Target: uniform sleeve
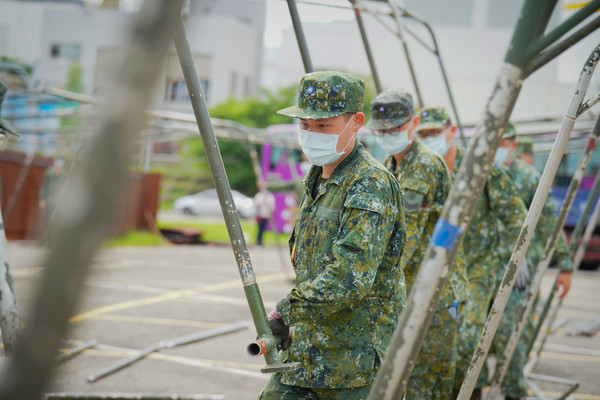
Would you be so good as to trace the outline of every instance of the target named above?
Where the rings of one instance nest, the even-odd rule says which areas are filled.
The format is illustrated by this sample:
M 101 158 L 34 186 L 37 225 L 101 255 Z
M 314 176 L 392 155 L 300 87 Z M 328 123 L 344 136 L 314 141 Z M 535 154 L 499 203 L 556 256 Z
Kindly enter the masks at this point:
M 487 188 L 489 197 L 491 210 L 495 213 L 506 229 L 506 237 L 501 239 L 511 246 L 511 252 L 518 238 L 527 213 L 527 210 L 507 172 L 503 169 L 493 166 L 489 176 Z
M 371 290 L 380 265 L 400 213 L 392 207 L 396 200 L 392 198 L 391 189 L 374 179 L 368 179 L 352 186 L 344 203 L 339 231 L 333 243 L 333 261 L 323 267 L 323 271 L 312 280 L 299 284 L 276 305 L 286 325 L 290 325 L 302 320 L 325 318 L 338 311 L 356 304 Z
M 424 231 L 432 227 L 439 218 L 450 189 L 450 176 L 445 166 L 441 162 L 437 165 L 435 161 L 429 160 L 420 163 L 417 167 L 410 171 L 407 177 L 401 183 L 404 196 L 404 203 L 407 235 L 404 256 L 405 260 L 409 260 L 419 245 L 422 237 L 429 239 L 430 232 L 426 233 Z

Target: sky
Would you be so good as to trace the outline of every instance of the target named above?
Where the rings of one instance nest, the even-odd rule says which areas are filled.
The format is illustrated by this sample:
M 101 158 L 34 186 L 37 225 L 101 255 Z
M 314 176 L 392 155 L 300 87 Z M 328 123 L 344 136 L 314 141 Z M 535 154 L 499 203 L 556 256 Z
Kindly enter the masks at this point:
M 266 47 L 270 48 L 280 46 L 282 38 L 282 32 L 292 26 L 290 12 L 286 1 L 278 0 L 267 0 L 267 12 L 264 43 Z M 346 10 L 337 8 L 301 3 L 297 3 L 298 12 L 302 22 L 330 22 L 342 20 L 346 21 L 354 19 L 354 14 L 352 10 Z M 346 0 L 328 0 L 327 4 L 349 7 L 350 3 Z

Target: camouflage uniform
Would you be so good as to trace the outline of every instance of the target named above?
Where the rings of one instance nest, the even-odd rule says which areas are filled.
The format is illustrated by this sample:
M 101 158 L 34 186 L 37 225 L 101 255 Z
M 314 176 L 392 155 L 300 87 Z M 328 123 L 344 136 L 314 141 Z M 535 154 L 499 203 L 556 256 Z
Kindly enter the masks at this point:
M 290 348 L 282 354 L 282 361 L 300 362 L 300 368 L 294 371 L 274 374 L 261 394 L 261 399 L 365 399 L 386 351 L 406 299 L 406 288 L 399 259 L 402 253 L 405 237 L 404 214 L 402 194 L 394 176 L 375 160 L 356 142 L 353 150 L 334 170 L 329 178 L 316 188 L 322 168 L 314 165 L 304 179 L 304 194 L 289 243 L 297 282 L 295 288 L 277 304 L 277 309 L 286 325 L 294 325 Z M 305 75 L 301 83 L 299 102 L 306 110 L 292 108 L 280 111 L 307 118 L 322 118 L 336 103 L 328 102 L 327 82 L 342 82 L 342 86 L 335 87 L 335 96 L 351 83 L 360 80 L 341 73 L 322 72 Z M 346 108 L 362 101 L 362 89 L 359 93 L 343 92 L 350 103 Z M 310 102 L 304 98 L 318 94 L 317 101 Z M 335 115 L 344 113 L 344 108 Z
M 524 378 L 523 371 L 527 358 L 526 352 L 528 340 L 533 328 L 533 314 L 529 313 L 525 328 L 509 365 L 505 379 L 502 385 L 502 392 L 507 396 L 518 398 L 527 396 L 527 387 Z M 543 251 L 553 229 L 556 219 L 556 207 L 551 196 L 548 196 L 527 253 L 527 260 L 530 277 L 533 277 L 543 255 Z M 504 352 L 520 313 L 527 299 L 527 291 L 518 292 L 513 290 L 510 295 L 503 315 L 494 338 L 494 347 L 496 355 L 501 356 Z M 538 171 L 533 166 L 513 157 L 512 163 L 508 167 L 509 173 L 525 206 L 529 209 L 541 177 Z M 557 263 L 562 271 L 572 271 L 573 267 L 567 246 L 564 232 L 560 237 L 552 260 Z M 502 138 L 508 138 L 516 136 L 511 123 Z M 509 261 L 513 248 L 505 246 L 508 255 L 505 259 L 505 264 Z
M 443 159 L 416 138 L 407 150 L 399 164 L 393 155 L 389 155 L 384 162 L 385 167 L 397 177 L 404 195 L 405 203 L 407 240 L 402 259 L 402 264 L 407 284 L 407 291 L 411 288 L 421 263 L 451 187 L 450 173 Z M 441 298 L 414 366 L 406 388 L 406 398 L 411 399 L 446 399 L 451 395 L 456 359 L 456 341 L 458 333 L 457 311 L 458 305 L 466 300 L 466 271 L 464 262 L 459 258 L 450 272 L 449 279 L 444 287 Z M 372 129 L 388 129 L 405 124 L 413 116 L 412 97 L 406 92 L 395 90 L 387 90 L 378 95 L 371 104 L 373 118 L 368 125 Z
M 460 388 L 477 345 L 498 285 L 504 273 L 506 266 L 502 242 L 514 247 L 526 215 L 526 208 L 518 195 L 505 167 L 492 165 L 483 193 L 476 206 L 468 232 L 466 232 L 463 243 L 467 265 L 467 274 L 469 281 L 469 300 L 466 304 L 463 323 L 461 323 L 458 349 L 459 355 L 454 383 L 455 388 Z M 454 180 L 464 156 L 464 151 L 459 148 L 453 171 Z M 476 387 L 482 387 L 485 383 L 487 374 L 485 364 Z M 507 229 L 501 233 L 500 222 Z

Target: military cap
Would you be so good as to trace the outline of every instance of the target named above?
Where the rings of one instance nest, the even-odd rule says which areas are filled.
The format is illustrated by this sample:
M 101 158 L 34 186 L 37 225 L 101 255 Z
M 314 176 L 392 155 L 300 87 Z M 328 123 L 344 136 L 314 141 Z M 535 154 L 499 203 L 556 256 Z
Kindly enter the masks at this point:
M 307 74 L 302 77 L 299 88 L 297 106 L 290 107 L 277 111 L 278 114 L 305 119 L 312 119 L 331 118 L 346 113 L 354 113 L 363 111 L 364 95 L 364 82 L 360 79 L 344 73 L 332 71 L 320 71 Z
M 0 118 L 0 134 L 4 134 L 8 133 L 12 134 L 16 136 L 20 136 L 19 135 L 16 130 L 12 124 L 6 120 L 2 118 Z M 4 83 L 0 82 L 0 112 L 2 108 L 2 104 L 7 89 Z
M 507 139 L 512 138 L 517 136 L 516 131 L 514 126 L 512 122 L 509 121 L 505 130 L 503 134 L 502 139 Z
M 531 139 L 524 137 L 517 137 L 517 139 L 518 145 L 516 150 L 515 151 L 515 156 L 517 157 L 523 154 L 533 154 L 533 143 Z
M 408 122 L 414 113 L 414 109 L 413 100 L 411 94 L 402 89 L 388 89 L 376 96 L 371 103 L 371 118 L 366 126 L 373 130 L 392 129 L 403 125 Z
M 429 107 L 420 109 L 417 114 L 420 116 L 420 120 L 419 124 L 417 128 L 417 132 L 421 130 L 436 129 L 442 128 L 444 126 L 451 120 L 444 108 L 440 107 Z

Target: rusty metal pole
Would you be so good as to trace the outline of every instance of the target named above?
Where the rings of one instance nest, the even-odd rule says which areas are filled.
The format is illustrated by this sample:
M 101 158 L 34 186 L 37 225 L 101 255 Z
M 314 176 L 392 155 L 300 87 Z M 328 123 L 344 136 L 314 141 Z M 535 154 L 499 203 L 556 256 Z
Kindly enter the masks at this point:
M 245 293 L 259 338 L 256 344 L 257 351 L 251 343 L 253 355 L 265 355 L 266 366 L 261 369 L 265 373 L 293 370 L 298 367 L 299 363 L 282 363 L 279 358 L 277 347 L 279 337 L 275 338 L 270 329 L 260 291 L 256 279 L 229 184 L 216 138 L 214 134 L 208 109 L 194 65 L 194 61 L 184 28 L 183 22 L 180 18 L 176 24 L 174 39 L 175 44 L 194 112 L 217 192 Z
M 59 206 L 57 235 L 46 261 L 40 288 L 32 305 L 31 318 L 23 331 L 14 355 L 6 369 L 0 376 L 0 398 L 4 400 L 39 400 L 50 376 L 51 369 L 56 363 L 56 353 L 81 294 L 84 281 L 95 253 L 106 236 L 113 215 L 116 210 L 121 186 L 130 157 L 130 151 L 145 119 L 145 110 L 154 90 L 170 41 L 172 29 L 181 9 L 181 1 L 145 1 L 130 33 L 120 73 L 114 75 L 114 81 L 95 135 L 86 163 L 72 183 L 63 202 Z
M 515 326 L 514 330 L 507 344 L 502 358 L 497 364 L 492 379 L 491 388 L 487 400 L 492 400 L 499 393 L 501 385 L 525 325 L 527 317 L 531 311 L 540 286 L 542 277 L 549 265 L 567 216 L 583 177 L 600 133 L 600 118 L 598 118 L 593 131 L 589 139 L 577 169 L 572 179 L 552 232 L 544 250 L 542 258 L 531 282 L 526 300 Z M 533 208 L 537 198 L 543 196 L 543 201 L 547 196 L 553 180 L 578 114 L 578 110 L 582 104 L 592 75 L 600 57 L 600 46 L 597 46 L 588 59 L 581 73 L 577 87 L 570 106 L 564 120 L 541 178 L 540 183 L 536 191 L 528 217 L 532 211 L 541 213 L 541 207 Z M 511 262 L 518 257 L 519 247 L 518 245 L 511 257 Z M 507 290 L 504 280 L 498 293 L 497 300 L 503 290 Z M 493 315 L 495 310 L 493 305 L 490 315 Z

